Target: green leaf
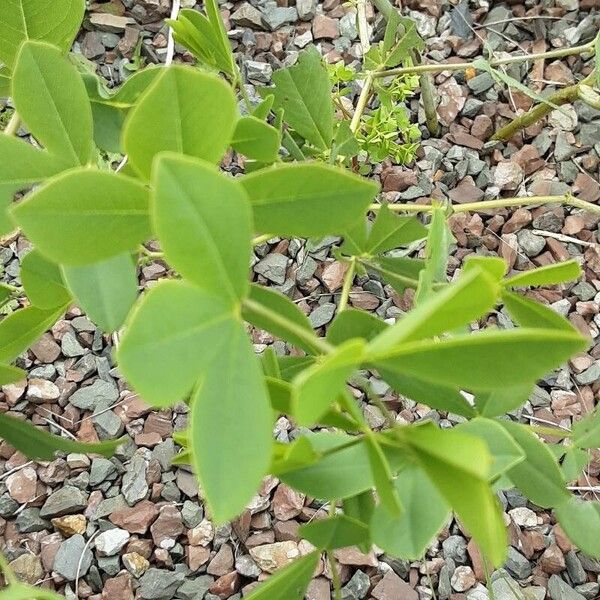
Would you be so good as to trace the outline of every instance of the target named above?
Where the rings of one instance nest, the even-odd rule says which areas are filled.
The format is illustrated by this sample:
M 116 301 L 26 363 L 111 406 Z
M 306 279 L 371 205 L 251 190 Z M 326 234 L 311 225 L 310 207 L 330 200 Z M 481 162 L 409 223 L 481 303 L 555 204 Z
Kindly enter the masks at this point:
M 78 304 L 90 318 L 105 332 L 118 331 L 138 296 L 138 283 L 136 266 L 129 253 L 123 253 L 100 262 L 82 266 L 70 267 L 63 267 L 63 275 L 68 286 Z
M 32 305 L 42 309 L 50 309 L 64 306 L 70 302 L 71 297 L 64 283 L 59 266 L 49 261 L 35 249 L 22 258 L 20 274 L 26 294 Z
M 0 97 L 6 97 L 10 96 L 11 92 L 11 76 L 9 71 L 6 66 L 0 66 Z
M 507 267 L 507 263 L 502 258 L 490 256 L 471 255 L 465 258 L 463 269 L 463 273 L 467 273 L 474 269 L 480 269 L 486 272 L 493 279 L 499 282 L 505 275 Z
M 334 345 L 339 345 L 349 340 L 356 338 L 361 338 L 370 341 L 389 327 L 386 323 L 370 313 L 360 310 L 351 308 L 338 313 L 328 329 L 327 334 L 327 340 Z
M 172 66 L 165 69 L 129 113 L 124 130 L 124 147 L 135 170 L 143 177 L 149 179 L 153 160 L 160 151 L 172 151 L 216 163 L 220 161 L 230 143 L 237 118 L 237 106 L 234 94 L 230 87 L 216 76 L 182 66 Z
M 338 168 L 316 163 L 286 164 L 254 172 L 240 179 L 250 198 L 253 208 L 257 233 L 266 233 L 287 236 L 312 237 L 339 233 L 363 216 L 369 204 L 377 193 L 377 186 L 371 182 Z
M 59 595 L 52 591 L 38 586 L 31 586 L 19 583 L 11 584 L 0 590 L 0 600 L 63 600 L 63 596 Z
M 366 251 L 371 254 L 379 254 L 408 244 L 427 236 L 427 230 L 416 217 L 399 216 L 393 213 L 385 203 L 378 212 L 367 240 L 367 244 Z
M 119 368 L 127 379 L 146 402 L 159 407 L 172 405 L 184 399 L 198 380 L 203 370 L 213 357 L 219 354 L 235 333 L 239 325 L 233 318 L 232 308 L 217 297 L 193 285 L 180 281 L 165 281 L 157 284 L 139 301 L 129 317 L 126 330 L 117 353 Z
M 395 486 L 403 508 L 402 514 L 398 517 L 394 517 L 381 505 L 376 507 L 370 523 L 370 528 L 374 543 L 392 556 L 412 560 L 421 560 L 429 543 L 450 518 L 450 510 L 447 503 L 424 472 L 417 466 L 409 465 L 399 473 L 395 481 Z
M 296 376 L 293 382 L 294 389 L 293 398 L 294 416 L 299 424 L 307 426 L 314 424 L 330 407 L 344 387 L 347 380 L 361 362 L 364 345 L 363 340 L 350 340 L 337 348 L 335 352 L 318 358 L 316 364 Z
M 248 268 L 251 252 L 252 218 L 250 206 L 243 190 L 234 179 L 221 173 L 211 164 L 178 155 L 168 154 L 157 158 L 153 175 L 154 193 L 151 197 L 151 210 L 154 226 L 168 262 L 185 278 L 211 293 L 235 301 L 245 296 L 248 289 Z
M 453 238 L 446 219 L 445 210 L 441 207 L 435 207 L 432 212 L 432 219 L 429 228 L 426 249 L 427 256 L 425 269 L 420 273 L 419 284 L 415 297 L 415 306 L 416 306 L 434 294 L 433 284 L 437 282 L 445 282 L 447 278 L 447 270 L 449 251 Z
M 572 495 L 569 500 L 561 505 L 555 508 L 554 512 L 561 526 L 572 542 L 582 551 L 586 554 L 596 558 L 600 558 L 600 503 L 592 501 L 584 501 L 579 499 Z
M 52 326 L 64 311 L 65 307 L 55 308 L 48 310 L 30 306 L 19 310 L 4 318 L 0 323 L 0 362 L 9 362 L 15 359 L 26 350 L 48 329 Z
M 355 156 L 359 153 L 360 149 L 358 142 L 354 133 L 350 128 L 350 124 L 348 120 L 342 120 L 338 122 L 331 152 L 331 159 L 332 164 L 336 160 L 338 156 L 348 158 Z
M 132 75 L 116 90 L 107 90 L 96 75 L 88 72 L 82 74 L 87 89 L 92 111 L 94 126 L 94 140 L 97 146 L 107 152 L 124 154 L 121 136 L 125 121 L 128 113 L 141 96 L 162 72 L 162 67 L 148 66 Z
M 197 11 L 189 9 L 181 10 L 176 21 L 170 20 L 165 21 L 173 30 L 175 41 L 189 49 L 197 59 L 207 66 L 215 68 L 232 77 L 236 76 L 236 64 L 232 53 L 230 44 L 218 10 L 218 6 L 215 0 L 208 0 L 205 5 L 207 17 Z
M 385 352 L 398 344 L 435 336 L 467 324 L 482 316 L 492 309 L 496 302 L 500 288 L 483 270 L 475 269 L 463 275 L 455 282 L 429 298 L 404 316 L 393 326 L 387 329 L 370 343 L 368 352 L 375 353 Z
M 271 94 L 265 96 L 263 100 L 257 105 L 252 109 L 251 115 L 259 119 L 266 120 L 273 106 L 274 96 Z
M 564 454 L 564 457 L 561 465 L 561 469 L 565 481 L 576 481 L 581 475 L 584 469 L 588 464 L 590 460 L 588 452 L 576 447 L 569 447 Z
M 0 385 L 5 385 L 23 380 L 27 377 L 27 372 L 22 369 L 9 365 L 4 365 L 0 364 Z
M 293 303 L 286 297 L 280 293 L 262 286 L 251 284 L 249 297 L 242 305 L 242 315 L 245 320 L 251 323 L 256 327 L 270 332 L 278 337 L 291 343 L 311 354 L 319 353 L 319 341 L 306 315 Z
M 582 419 L 573 423 L 572 430 L 573 435 L 571 439 L 573 445 L 579 448 L 585 449 L 594 448 L 600 448 L 600 410 L 595 410 L 594 412 L 586 416 Z
M 540 303 L 515 293 L 504 290 L 501 297 L 506 309 L 513 320 L 523 327 L 541 328 L 550 329 L 558 329 L 573 332 L 577 331 L 569 321 L 552 309 Z
M 564 113 L 564 110 L 543 96 L 533 91 L 531 88 L 510 76 L 502 70 L 493 68 L 487 60 L 483 59 L 478 59 L 472 62 L 473 68 L 489 73 L 493 79 L 519 91 L 534 100 L 558 110 Z
M 512 411 L 523 405 L 529 399 L 532 389 L 531 383 L 514 387 L 508 386 L 489 391 L 477 393 L 475 397 L 475 401 L 477 409 L 481 416 L 488 417 L 500 416 Z
M 317 548 L 330 550 L 355 546 L 359 545 L 369 539 L 369 528 L 364 524 L 357 520 L 342 514 L 330 518 L 317 520 L 301 526 L 298 532 L 299 537 L 307 540 Z
M 97 443 L 84 443 L 54 435 L 36 427 L 26 421 L 0 413 L 0 436 L 8 443 L 31 459 L 49 461 L 53 459 L 56 451 L 71 453 L 99 454 L 109 457 L 113 455 L 116 449 L 125 439 L 118 439 Z
M 349 498 L 348 498 L 343 501 L 343 510 L 346 515 L 359 521 L 366 524 L 370 523 L 375 507 L 375 502 L 372 490 L 370 490 Z
M 213 519 L 220 524 L 235 518 L 252 499 L 268 469 L 271 458 L 272 413 L 269 398 L 258 360 L 242 324 L 238 322 L 227 336 L 219 331 L 224 339 L 218 353 L 214 354 L 209 363 L 201 363 L 203 374 L 192 400 L 191 431 L 193 463 Z M 224 476 L 232 466 L 236 466 L 235 477 Z M 183 346 L 182 351 L 189 351 L 188 347 Z
M 311 581 L 320 558 L 320 552 L 314 551 L 294 561 L 285 567 L 278 570 L 248 596 L 246 600 L 303 600 L 307 588 Z
M 0 133 L 0 154 L 3 158 L 0 162 L 0 212 L 5 213 L 0 216 L 0 235 L 4 235 L 16 227 L 10 219 L 10 215 L 6 214 L 12 202 L 14 193 L 29 188 L 33 184 L 52 176 L 71 166 L 60 157 L 54 156 L 45 151 L 39 150 L 28 143 L 17 138 L 6 135 Z
M 141 183 L 119 174 L 82 168 L 72 170 L 53 179 L 28 196 L 26 200 L 13 208 L 13 215 L 26 234 L 43 254 L 55 262 L 70 265 L 79 265 L 93 263 L 135 248 L 150 235 L 148 212 L 148 191 Z
M 379 256 L 376 260 L 368 262 L 368 266 L 381 274 L 386 282 L 392 286 L 398 293 L 403 293 L 407 287 L 416 288 L 421 273 L 425 267 L 425 261 L 418 259 L 414 259 L 403 257 L 391 257 Z
M 303 138 L 318 149 L 323 150 L 330 148 L 333 136 L 334 116 L 334 110 L 331 93 L 332 87 L 327 70 L 323 64 L 321 56 L 315 47 L 311 46 L 299 54 L 297 65 L 275 71 L 272 77 L 275 87 L 258 89 L 263 96 L 274 95 L 273 109 L 283 109 L 285 121 Z
M 69 50 L 79 30 L 84 15 L 85 5 L 84 0 L 4 0 L 0 19 L 0 61 L 9 67 L 13 67 L 20 45 L 27 40 L 36 40 L 45 41 L 57 46 L 65 52 Z
M 359 438 L 339 433 L 322 433 L 306 435 L 317 452 L 327 452 L 316 463 L 280 475 L 280 479 L 290 486 L 316 498 L 327 500 L 338 500 L 352 497 L 373 487 L 374 483 L 371 471 L 368 451 L 365 443 Z M 403 462 L 398 454 L 390 455 L 385 453 L 391 465 L 392 471 L 396 472 Z
M 573 260 L 547 265 L 526 271 L 520 273 L 505 280 L 504 285 L 507 287 L 519 287 L 534 286 L 555 285 L 575 280 L 581 276 L 582 272 L 581 267 L 577 261 Z
M 458 425 L 455 430 L 481 439 L 487 446 L 492 458 L 492 464 L 490 470 L 490 480 L 494 480 L 511 468 L 524 460 L 525 455 L 521 448 L 499 423 L 494 420 L 478 417 Z
M 470 532 L 487 558 L 496 566 L 500 566 L 504 561 L 506 555 L 507 537 L 500 504 L 487 483 L 491 458 L 485 444 L 477 438 L 451 430 L 440 430 L 431 424 L 423 426 L 403 428 L 406 438 L 413 449 L 421 467 Z
M 546 508 L 559 506 L 569 499 L 569 495 L 561 471 L 554 457 L 546 445 L 524 426 L 520 424 L 507 421 L 499 421 L 525 453 L 525 460 L 511 468 L 507 473 L 508 477 L 521 492 L 534 503 L 541 507 Z
M 433 408 L 449 412 L 466 417 L 472 417 L 477 413 L 467 401 L 457 388 L 431 383 L 415 377 L 396 372 L 377 363 L 376 368 L 385 381 L 390 384 L 392 388 L 404 396 Z
M 398 493 L 394 486 L 393 479 L 393 474 L 390 466 L 376 437 L 373 433 L 369 433 L 365 439 L 368 452 L 371 470 L 375 487 L 380 500 L 381 504 L 390 515 L 397 517 L 402 513 L 402 507 Z
M 75 67 L 66 60 L 58 49 L 44 43 L 36 42 L 26 42 L 20 50 L 13 78 L 12 93 L 16 109 L 35 137 L 50 153 L 61 157 L 66 162 L 73 166 L 87 164 L 92 160 L 93 145 L 92 141 L 93 131 L 92 114 L 85 87 Z
M 238 119 L 231 143 L 233 149 L 251 159 L 257 160 L 266 163 L 271 163 L 277 160 L 279 150 L 281 141 L 279 131 L 269 124 L 264 121 L 254 116 L 245 116 Z
M 462 335 L 437 341 L 430 340 L 403 344 L 386 353 L 368 356 L 377 366 L 434 383 L 484 391 L 533 383 L 552 369 L 557 367 L 573 354 L 586 348 L 587 342 L 581 335 L 563 331 L 524 329 L 515 329 L 508 331 L 487 331 L 470 335 Z

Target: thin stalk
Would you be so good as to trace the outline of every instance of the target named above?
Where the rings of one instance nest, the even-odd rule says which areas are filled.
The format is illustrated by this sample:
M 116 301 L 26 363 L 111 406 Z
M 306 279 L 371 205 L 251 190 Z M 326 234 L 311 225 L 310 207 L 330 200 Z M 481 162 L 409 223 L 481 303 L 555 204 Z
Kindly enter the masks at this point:
M 338 312 L 341 312 L 347 308 L 350 293 L 352 284 L 354 280 L 356 266 L 355 257 L 352 257 L 350 261 L 349 266 L 344 278 L 343 286 L 338 306 Z
M 253 109 L 251 101 L 247 91 L 245 87 L 243 77 L 240 68 L 236 63 L 236 72 L 235 79 L 233 83 L 233 88 L 237 87 L 239 89 L 241 96 L 243 100 L 248 113 L 251 113 Z
M 519 131 L 532 125 L 550 113 L 553 109 L 552 104 L 559 106 L 572 103 L 578 98 L 580 86 L 587 83 L 591 77 L 587 77 L 579 83 L 559 90 L 553 94 L 548 99 L 548 103 L 542 103 L 535 106 L 509 123 L 494 134 L 491 139 L 505 141 L 509 139 Z
M 436 137 L 439 133 L 440 126 L 437 113 L 437 109 L 435 97 L 435 89 L 431 75 L 427 73 L 423 73 L 420 77 L 421 98 L 422 98 L 426 121 L 427 128 L 432 137 Z
M 20 117 L 16 111 L 14 111 L 5 129 L 4 128 L 4 133 L 9 136 L 14 136 L 17 132 L 21 123 Z
M 327 555 L 332 576 L 332 580 L 334 592 L 334 600 L 342 600 L 341 583 L 340 577 L 333 554 L 330 550 Z M 336 501 L 331 501 L 329 508 L 329 516 L 331 517 L 335 516 L 336 512 Z
M 263 234 L 261 235 L 256 237 L 252 239 L 252 245 L 255 246 L 259 245 L 265 242 L 274 237 L 272 234 Z
M 461 204 L 452 204 L 452 213 L 481 212 L 497 209 L 519 206 L 533 206 L 547 204 L 560 204 L 582 209 L 594 214 L 600 214 L 600 206 L 591 203 L 574 197 L 569 194 L 562 196 L 539 196 L 523 197 L 503 198 L 492 200 Z M 408 212 L 412 213 L 427 212 L 431 212 L 434 207 L 430 204 L 401 204 L 387 204 L 388 208 L 395 212 Z M 373 204 L 369 206 L 369 210 L 376 211 L 381 209 L 382 205 L 378 204 Z
M 261 304 L 246 297 L 242 303 L 248 309 L 293 332 L 295 336 L 301 338 L 310 346 L 322 354 L 328 354 L 335 350 L 334 346 L 329 343 L 325 339 L 316 337 L 313 333 L 308 331 L 289 320 L 285 317 L 266 308 Z
M 375 73 L 369 73 L 366 78 L 358 100 L 356 109 L 350 124 L 350 128 L 353 133 L 357 133 L 362 116 L 366 108 L 369 98 L 371 94 L 371 90 Z
M 494 60 L 489 63 L 492 67 L 498 67 L 522 62 L 564 57 L 582 54 L 593 50 L 595 46 L 596 41 L 595 39 L 590 42 L 583 45 L 543 52 L 523 55 L 518 55 L 500 59 Z M 473 62 L 463 62 L 459 63 L 448 63 L 417 65 L 391 69 L 376 72 L 372 74 L 375 78 L 424 73 L 437 73 L 445 71 L 462 71 L 472 68 L 476 68 Z

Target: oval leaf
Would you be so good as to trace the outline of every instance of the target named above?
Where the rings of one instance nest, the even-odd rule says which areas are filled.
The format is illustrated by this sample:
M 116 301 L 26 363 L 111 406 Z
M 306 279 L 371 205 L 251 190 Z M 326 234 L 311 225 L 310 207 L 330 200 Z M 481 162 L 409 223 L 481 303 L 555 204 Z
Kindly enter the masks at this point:
M 59 266 L 49 261 L 36 250 L 32 250 L 21 260 L 20 276 L 27 296 L 33 305 L 43 309 L 50 309 L 67 304 L 71 298 L 69 292 L 65 286 Z
M 200 480 L 203 492 L 213 518 L 218 523 L 223 523 L 236 517 L 253 497 L 268 469 L 271 457 L 272 437 L 272 414 L 269 398 L 258 360 L 242 324 L 237 323 L 233 331 L 221 345 L 220 349 L 211 362 L 202 364 L 204 373 L 192 400 L 191 430 L 193 463 Z M 236 465 L 235 477 L 224 476 L 232 465 Z
M 75 67 L 64 57 L 58 49 L 44 43 L 36 42 L 26 42 L 20 50 L 13 78 L 13 87 L 12 91 L 16 109 L 33 134 L 50 153 L 61 157 L 64 161 L 73 166 L 86 164 L 91 160 L 93 148 L 92 138 L 93 134 L 92 113 L 85 86 Z
M 569 496 L 561 471 L 554 457 L 548 447 L 523 425 L 507 421 L 499 421 L 520 447 L 525 455 L 525 460 L 510 469 L 507 474 L 515 486 L 519 488 L 524 495 L 537 505 L 546 508 L 559 506 L 568 500 Z
M 60 437 L 38 428 L 26 421 L 0 413 L 0 435 L 5 441 L 31 459 L 49 461 L 53 459 L 56 452 L 98 454 L 109 457 L 113 455 L 116 449 L 125 439 L 118 439 L 95 443 L 86 443 Z
M 20 45 L 27 40 L 36 40 L 45 41 L 57 46 L 64 51 L 69 50 L 79 30 L 84 15 L 85 5 L 84 0 L 6 0 L 3 4 L 0 16 L 0 61 L 12 68 Z
M 247 192 L 253 207 L 257 233 L 264 233 L 286 236 L 309 237 L 340 233 L 364 215 L 369 204 L 377 193 L 377 186 L 371 182 L 340 169 L 322 164 L 304 163 L 302 164 L 287 164 L 260 170 L 245 176 L 239 180 Z
M 248 288 L 248 269 L 251 251 L 252 219 L 251 209 L 243 189 L 234 179 L 221 173 L 212 164 L 168 153 L 157 158 L 153 175 L 154 191 L 151 201 L 151 211 L 155 229 L 168 262 L 185 278 L 211 293 L 235 301 L 246 295 Z
M 133 179 L 114 173 L 84 169 L 75 169 L 55 178 L 30 195 L 13 209 L 13 215 L 26 234 L 43 254 L 59 264 L 80 265 L 96 262 L 135 248 L 150 236 L 148 212 L 148 192 L 142 184 Z
M 130 254 L 124 253 L 100 262 L 82 266 L 63 267 L 63 274 L 67 284 L 78 304 L 93 321 L 105 332 L 112 332 L 120 328 L 136 299 L 138 292 L 138 284 L 136 267 Z
M 420 560 L 431 541 L 448 520 L 450 516 L 450 508 L 431 481 L 419 467 L 411 465 L 401 471 L 395 481 L 395 486 L 404 510 L 400 516 L 394 517 L 381 504 L 375 508 L 370 524 L 370 528 L 374 543 L 393 556 L 410 560 Z
M 156 406 L 169 406 L 184 399 L 198 380 L 207 364 L 234 332 L 238 324 L 234 321 L 231 307 L 223 304 L 222 300 L 193 285 L 180 281 L 165 281 L 158 284 L 145 294 L 131 314 L 117 354 L 119 368 L 145 401 Z
M 171 66 L 162 73 L 142 97 L 129 115 L 124 130 L 124 146 L 132 165 L 141 176 L 149 179 L 153 160 L 157 153 L 164 151 L 173 151 L 216 163 L 222 158 L 231 140 L 237 117 L 237 105 L 231 88 L 216 76 L 183 66 Z
M 423 341 L 400 345 L 395 349 L 372 358 L 376 365 L 380 364 L 383 368 L 434 383 L 478 390 L 491 390 L 503 387 L 532 383 L 552 369 L 558 367 L 573 354 L 586 348 L 587 342 L 581 335 L 563 331 L 527 329 L 515 329 L 508 331 L 487 331 L 471 335 L 462 335 L 439 341 Z

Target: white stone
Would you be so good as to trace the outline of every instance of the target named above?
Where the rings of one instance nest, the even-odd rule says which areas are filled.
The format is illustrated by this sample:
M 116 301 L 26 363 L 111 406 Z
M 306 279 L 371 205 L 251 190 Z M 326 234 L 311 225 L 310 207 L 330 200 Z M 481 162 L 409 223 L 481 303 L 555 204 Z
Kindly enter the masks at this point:
M 129 532 L 118 528 L 113 528 L 98 535 L 95 540 L 95 545 L 99 556 L 110 556 L 118 554 L 128 541 L 130 536 Z
M 514 522 L 516 524 L 521 527 L 527 527 L 525 528 L 533 527 L 537 526 L 538 522 L 538 518 L 535 512 L 530 509 L 526 507 L 517 507 L 509 511 L 509 514 Z

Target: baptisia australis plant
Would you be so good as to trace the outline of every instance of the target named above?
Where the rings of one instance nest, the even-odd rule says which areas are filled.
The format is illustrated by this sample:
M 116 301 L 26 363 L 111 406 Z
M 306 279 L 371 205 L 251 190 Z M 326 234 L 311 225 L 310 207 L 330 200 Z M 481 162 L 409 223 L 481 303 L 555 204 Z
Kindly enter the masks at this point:
M 23 290 L 3 286 L 2 302 L 18 296 L 27 305 L 0 321 L 0 384 L 21 380 L 27 374 L 11 364 L 75 302 L 106 332 L 124 332 L 113 358 L 126 379 L 148 404 L 160 409 L 184 401 L 190 406 L 189 427 L 175 436 L 182 449 L 175 462 L 192 464 L 210 516 L 219 525 L 241 514 L 267 474 L 330 505 L 330 517 L 302 526 L 300 533 L 316 549 L 278 572 L 251 593 L 251 599 L 301 600 L 322 553 L 349 546 L 380 547 L 391 555 L 419 560 L 438 531 L 455 515 L 476 542 L 490 566 L 501 566 L 506 557 L 507 533 L 496 491 L 516 487 L 537 506 L 552 508 L 564 530 L 585 553 L 600 557 L 600 503 L 579 501 L 565 487 L 585 449 L 600 446 L 600 417 L 591 415 L 577 423 L 571 432 L 527 426 L 505 417 L 526 402 L 536 381 L 590 344 L 566 319 L 514 290 L 561 283 L 579 278 L 580 268 L 574 260 L 508 276 L 502 259 L 476 256 L 467 260 L 451 284 L 446 275 L 451 236 L 446 219 L 452 208 L 433 204 L 428 228 L 416 217 L 396 215 L 391 206 L 376 203 L 378 187 L 343 167 L 357 150 L 354 126 L 335 123 L 329 76 L 313 48 L 301 56 L 297 65 L 277 72 L 261 103 L 240 114 L 235 90 L 245 91 L 214 1 L 207 1 L 207 15 L 185 10 L 174 26 L 177 39 L 192 49 L 200 61 L 197 67 L 179 65 L 142 70 L 115 92 L 108 92 L 90 72 L 80 72 L 65 54 L 79 27 L 84 4 L 75 0 L 53 0 L 50 11 L 43 0 L 12 0 L 0 13 L 0 55 L 16 112 L 6 133 L 0 135 L 0 183 L 3 233 L 19 227 L 35 247 L 22 261 Z M 319 337 L 299 308 L 280 292 L 250 282 L 249 269 L 253 245 L 275 236 L 317 238 L 328 235 L 344 236 L 336 256 L 349 264 L 336 316 L 324 337 Z M 414 308 L 392 325 L 346 304 L 355 274 L 373 270 L 397 290 L 416 289 Z M 0 416 L 0 436 L 32 458 L 50 460 L 55 450 L 111 453 L 119 440 L 88 446 L 50 435 L 7 413 Z M 463 419 L 449 431 L 429 420 L 407 425 L 397 423 L 360 373 L 375 372 L 399 394 Z M 248 335 L 247 325 L 271 332 L 296 350 L 282 357 L 269 349 L 257 357 Z M 168 277 L 138 295 L 137 265 L 159 255 L 170 268 Z M 470 325 L 503 305 L 518 327 L 509 330 L 489 329 L 470 333 Z M 366 401 L 378 405 L 386 417 L 385 428 L 371 429 L 347 382 L 364 390 Z M 273 426 L 279 415 L 286 415 L 308 432 L 285 444 L 274 441 Z M 19 585 L 6 570 L 9 587 L 1 598 L 55 598 L 54 593 Z M 245 158 L 245 174 L 234 177 L 218 168 L 230 148 Z M 107 168 L 100 151 L 126 154 L 127 162 L 119 173 Z M 389 252 L 421 243 L 427 243 L 424 261 Z M 549 433 L 568 442 L 552 452 L 536 434 Z M 23 121 L 37 145 L 11 136 Z M 406 22 L 392 39 L 397 43 L 410 27 Z

